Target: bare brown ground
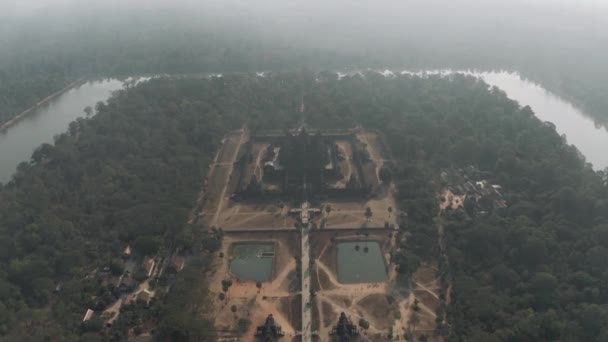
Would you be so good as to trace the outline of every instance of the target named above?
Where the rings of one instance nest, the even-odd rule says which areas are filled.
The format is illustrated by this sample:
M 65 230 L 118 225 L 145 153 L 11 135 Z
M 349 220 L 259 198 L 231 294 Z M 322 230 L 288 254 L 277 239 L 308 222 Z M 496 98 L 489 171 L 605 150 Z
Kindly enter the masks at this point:
M 260 166 L 263 157 L 266 149 L 271 144 L 265 143 L 253 143 L 251 147 L 252 161 L 244 167 L 243 173 L 243 178 L 245 182 L 249 182 L 254 174 L 258 181 L 262 180 L 262 170 Z M 246 153 L 245 149 L 242 149 L 243 153 Z
M 314 331 L 318 331 L 321 325 L 321 321 L 322 319 L 321 315 L 313 315 L 315 314 L 311 315 L 311 330 Z M 319 302 L 315 299 L 317 298 L 313 298 L 311 301 L 311 311 L 312 313 L 319 312 Z M 319 339 L 314 340 L 318 342 Z
M 345 313 L 356 325 L 360 318 L 367 320 L 370 324 L 367 337 L 372 337 L 376 335 L 383 336 L 385 341 L 389 330 L 398 318 L 399 306 L 401 302 L 397 299 L 389 305 L 388 296 L 392 291 L 395 281 L 391 265 L 389 269 L 389 277 L 385 283 L 368 283 L 346 284 L 339 283 L 337 276 L 337 243 L 342 240 L 364 239 L 353 232 L 338 232 L 316 231 L 310 236 L 312 256 L 316 259 L 312 272 L 316 274 L 317 283 L 313 285 L 317 293 L 315 298 L 316 310 L 312 315 L 318 315 L 320 324 L 319 333 L 322 341 L 328 336 L 330 330 L 336 323 L 341 312 Z M 387 231 L 372 231 L 365 239 L 379 241 L 387 255 L 392 245 Z M 385 255 L 386 262 L 389 256 Z
M 393 324 L 393 322 L 396 318 L 396 313 L 398 310 L 397 302 L 390 303 L 386 295 L 380 294 L 371 294 L 359 300 L 357 304 L 360 310 L 367 313 L 367 317 L 374 317 L 373 325 L 379 330 L 388 330 Z
M 326 326 L 330 326 L 335 325 L 339 316 L 338 315 L 335 311 L 333 306 L 325 301 L 321 301 L 321 312 L 323 319 L 322 323 L 324 327 Z
M 316 271 L 316 276 L 318 280 L 318 288 L 314 290 L 317 290 L 315 291 L 328 290 L 334 289 L 336 288 L 332 282 L 330 281 L 329 277 L 326 272 L 320 272 Z
M 370 158 L 376 166 L 377 170 L 381 168 L 386 160 L 380 144 L 378 134 L 374 132 L 366 132 L 359 133 L 357 136 L 358 139 L 367 145 L 368 153 L 369 151 Z
M 241 136 L 241 132 L 230 132 L 226 137 L 223 145 L 218 159 L 218 163 L 223 164 L 228 163 L 232 164 L 234 155 L 239 145 L 240 140 Z
M 228 179 L 228 186 L 226 192 L 227 196 L 231 196 L 232 194 L 236 192 L 239 181 L 241 177 L 241 174 L 247 171 L 247 168 L 242 168 L 233 163 L 231 175 Z M 235 163 L 242 159 L 247 152 L 245 147 L 248 142 L 249 135 L 244 135 L 242 143 L 241 148 L 239 148 L 237 153 L 234 159 Z
M 352 161 L 353 156 L 352 147 L 350 141 L 344 140 L 337 140 L 336 143 L 339 150 L 341 150 L 345 158 L 344 160 L 339 163 L 343 178 L 339 180 L 332 184 L 329 184 L 330 187 L 337 188 L 345 188 L 346 184 L 352 175 L 354 175 L 359 178 L 357 170 Z
M 349 229 L 362 227 L 375 228 L 384 228 L 386 221 L 391 225 L 396 224 L 396 212 L 388 213 L 388 207 L 397 208 L 393 196 L 387 196 L 379 199 L 372 199 L 368 201 L 356 202 L 337 201 L 329 202 L 321 206 L 331 205 L 332 210 L 328 216 L 325 212 L 312 220 L 318 227 L 325 218 L 327 228 L 345 228 Z M 293 228 L 297 220 L 294 216 L 288 214 L 290 206 L 280 208 L 276 202 L 243 203 L 230 201 L 222 210 L 218 216 L 217 225 L 225 230 L 289 228 Z M 372 217 L 368 220 L 365 216 L 365 211 L 368 206 L 372 209 Z M 214 208 L 204 211 L 205 217 L 212 215 Z M 390 192 L 394 192 L 394 188 L 391 187 Z
M 230 132 L 222 139 L 222 143 L 213 160 L 208 167 L 208 173 L 203 180 L 203 185 L 198 197 L 196 204 L 189 216 L 189 223 L 202 222 L 208 225 L 211 224 L 226 192 L 230 193 L 234 190 L 239 176 L 232 176 L 234 162 L 245 152 L 239 148 L 245 140 L 248 140 L 248 135 L 245 129 L 241 130 Z
M 258 181 L 262 181 L 262 174 L 261 161 L 267 148 L 271 145 L 267 143 L 254 143 L 252 148 L 252 152 L 254 161 L 253 166 L 253 174 L 257 177 Z
M 435 321 L 436 317 L 436 311 L 440 303 L 439 297 L 440 289 L 437 269 L 435 265 L 424 264 L 413 274 L 414 282 L 416 286 L 412 292 L 409 299 L 403 308 L 402 313 L 407 320 L 407 327 L 417 340 L 423 333 L 429 337 L 433 337 L 433 341 L 443 341 L 442 337 L 434 337 L 433 335 L 436 325 Z M 418 300 L 418 311 L 414 310 L 414 302 Z
M 241 153 L 235 140 L 244 141 L 248 138 L 233 133 L 226 141 L 216 163 L 217 175 L 212 172 L 210 182 L 219 184 L 213 193 L 220 191 L 218 205 L 210 204 L 203 209 L 204 217 L 215 217 L 215 222 L 227 232 L 222 247 L 224 258 L 216 258 L 217 270 L 209 287 L 214 299 L 214 308 L 210 314 L 215 318 L 217 326 L 226 330 L 235 329 L 238 319 L 242 318 L 252 321 L 243 340 L 250 341 L 257 325 L 262 324 L 269 313 L 286 332 L 286 340 L 297 340 L 295 333 L 301 326 L 301 307 L 300 283 L 296 278 L 296 265 L 294 257 L 300 253 L 299 235 L 296 230 L 283 232 L 254 232 L 260 230 L 294 227 L 295 219 L 288 214 L 289 207 L 279 208 L 278 204 L 271 201 L 259 202 L 236 202 L 229 200 L 233 190 L 227 184 L 230 180 L 227 174 L 232 170 L 231 154 L 234 158 Z M 336 323 L 340 313 L 345 312 L 356 324 L 361 317 L 371 323 L 364 340 L 375 341 L 385 341 L 388 330 L 392 327 L 396 336 L 403 336 L 407 327 L 413 301 L 418 297 L 420 310 L 415 313 L 421 317 L 416 326 L 415 335 L 434 327 L 434 312 L 439 300 L 431 294 L 437 285 L 433 274 L 417 273 L 417 287 L 408 295 L 399 292 L 394 265 L 389 265 L 387 282 L 378 283 L 342 284 L 337 281 L 337 250 L 331 242 L 332 237 L 339 239 L 368 239 L 380 241 L 387 265 L 389 259 L 388 255 L 395 245 L 395 237 L 389 238 L 387 231 L 368 229 L 369 237 L 360 236 L 352 231 L 332 231 L 314 230 L 310 235 L 311 257 L 316 260 L 311 270 L 311 288 L 316 291 L 312 308 L 314 328 L 318 329 L 320 342 L 328 340 L 329 329 Z M 332 213 L 315 216 L 312 220 L 318 225 L 322 219 L 326 219 L 328 228 L 375 228 L 384 227 L 385 223 L 396 224 L 397 217 L 394 184 L 383 184 L 378 187 L 376 196 L 370 199 L 331 201 Z M 275 242 L 275 268 L 272 280 L 264 283 L 259 290 L 253 282 L 238 281 L 229 272 L 230 247 L 233 243 L 246 241 Z M 366 145 L 375 168 L 375 177 L 385 160 L 376 134 L 364 132 L 358 136 Z M 253 150 L 256 167 L 247 169 L 247 173 L 256 173 L 262 177 L 259 162 L 267 144 L 254 144 Z M 225 301 L 220 301 L 218 297 L 221 292 L 221 280 L 229 278 L 234 279 Z M 357 172 L 348 159 L 349 167 L 342 166 L 342 171 Z M 365 217 L 366 207 L 371 208 L 373 216 L 369 219 Z M 237 305 L 236 315 L 229 310 L 232 305 Z M 390 303 L 387 299 L 389 293 L 396 301 Z M 345 151 L 345 155 L 353 155 L 351 149 Z M 351 143 L 347 143 L 342 149 L 349 149 Z M 389 206 L 395 210 L 389 214 Z
M 451 191 L 446 189 L 441 193 L 441 197 L 444 199 L 440 201 L 440 210 L 443 211 L 449 207 L 454 210 L 464 206 L 464 200 L 466 199 L 466 195 L 456 195 L 451 192 Z
M 282 326 L 287 338 L 293 337 L 300 324 L 300 299 L 298 294 L 299 288 L 293 289 L 294 285 L 300 283 L 294 279 L 296 266 L 295 257 L 298 253 L 300 243 L 298 235 L 281 232 L 263 234 L 253 232 L 249 233 L 226 234 L 223 240 L 221 251 L 223 258 L 217 258 L 216 265 L 216 271 L 211 280 L 209 286 L 214 305 L 211 314 L 215 319 L 216 328 L 225 331 L 235 331 L 240 317 L 251 321 L 249 329 L 243 336 L 248 341 L 252 339 L 256 327 L 262 324 L 268 315 L 272 314 L 278 324 Z M 273 275 L 271 281 L 263 282 L 260 290 L 253 281 L 241 281 L 232 275 L 229 270 L 232 248 L 234 244 L 245 242 L 272 242 L 275 247 L 275 262 Z M 233 284 L 227 292 L 226 300 L 221 301 L 219 297 L 222 292 L 221 280 L 232 279 Z M 230 310 L 234 304 L 237 308 L 236 314 Z
M 357 135 L 358 139 L 366 144 L 372 163 L 366 163 L 368 167 L 372 167 L 376 169 L 366 178 L 373 178 L 377 194 L 373 198 L 365 200 L 336 200 L 326 203 L 332 207 L 331 213 L 326 215 L 326 226 L 333 228 L 374 227 L 384 227 L 385 223 L 391 225 L 396 224 L 397 211 L 397 207 L 395 199 L 396 195 L 396 189 L 393 183 L 389 184 L 379 184 L 378 172 L 386 160 L 380 147 L 376 133 L 367 132 Z M 339 146 L 347 151 L 348 155 L 352 156 L 352 147 L 349 142 L 339 144 Z M 372 210 L 372 217 L 368 219 L 365 215 L 365 212 L 368 207 Z M 389 214 L 388 207 L 392 208 L 393 212 Z M 356 168 L 352 165 L 351 169 L 356 172 Z
M 213 213 L 217 210 L 221 197 L 222 190 L 228 177 L 229 166 L 225 165 L 216 164 L 211 174 L 207 183 L 206 193 L 206 197 L 205 212 Z M 214 215 L 210 215 L 211 217 Z
M 348 200 L 335 200 L 324 204 L 324 206 L 330 205 L 332 209 L 329 215 L 323 214 L 326 221 L 326 227 L 331 228 L 357 228 L 361 227 L 378 228 L 383 228 L 387 222 L 390 225 L 396 225 L 397 207 L 395 200 L 396 191 L 395 187 L 393 184 L 381 187 L 382 191 L 379 195 L 368 200 L 358 201 Z M 369 219 L 364 215 L 368 206 L 371 210 L 373 215 Z M 393 210 L 391 214 L 388 210 L 389 206 Z M 320 222 L 321 216 L 315 220 Z
M 203 223 L 211 226 L 216 224 L 218 214 L 222 211 L 229 188 L 232 178 L 233 166 L 240 152 L 240 147 L 244 141 L 249 138 L 245 129 L 229 133 L 222 142 L 222 145 L 215 158 L 213 163 L 209 166 L 209 175 L 205 180 L 199 201 L 203 203 L 202 211 L 197 215 L 201 218 Z
M 288 214 L 290 207 L 286 205 L 284 208 L 280 208 L 277 202 L 269 201 L 261 201 L 256 203 L 248 202 L 239 202 L 229 201 L 218 215 L 217 225 L 221 227 L 226 231 L 247 229 L 249 230 L 294 228 L 296 220 L 293 216 Z M 213 215 L 213 210 L 209 211 L 205 211 L 206 215 Z
M 300 296 L 294 295 L 295 296 L 280 298 L 279 301 L 279 307 L 278 305 L 279 310 L 285 314 L 294 327 L 301 327 L 301 301 Z
M 227 135 L 217 157 L 217 163 L 213 163 L 205 188 L 205 206 L 200 214 L 203 223 L 220 227 L 227 231 L 247 229 L 257 230 L 266 229 L 281 229 L 294 227 L 297 218 L 288 214 L 290 207 L 279 208 L 277 201 L 243 202 L 236 202 L 231 199 L 238 175 L 234 174 L 233 163 L 238 157 L 244 153 L 243 148 L 239 148 L 239 142 L 243 143 L 249 139 L 248 135 L 238 131 Z M 360 227 L 381 228 L 386 224 L 395 225 L 397 214 L 395 198 L 396 190 L 393 184 L 382 184 L 378 189 L 376 197 L 365 200 L 334 200 L 322 204 L 322 208 L 329 204 L 332 208 L 331 214 L 324 213 L 316 216 L 311 221 L 319 227 L 324 219 L 327 227 L 332 228 L 356 228 Z M 252 173 L 262 176 L 259 165 L 265 149 L 270 145 L 266 143 L 254 143 L 253 148 L 255 162 L 245 168 L 246 177 Z M 381 151 L 375 150 L 374 143 L 369 143 L 368 148 L 376 163 L 383 161 Z M 352 149 L 349 141 L 339 141 L 339 146 L 344 149 L 347 156 L 352 156 Z M 370 219 L 365 216 L 365 212 L 368 207 L 373 211 Z M 366 139 L 376 139 L 374 132 L 370 135 L 360 135 Z M 351 164 L 348 168 L 348 172 L 356 172 L 356 168 Z M 389 214 L 388 207 L 392 208 L 393 212 Z
M 379 171 L 382 167 L 386 160 L 378 140 L 379 139 L 377 133 L 367 131 L 357 134 L 357 139 L 365 144 L 370 158 L 373 163 L 365 163 L 362 165 L 364 170 L 367 181 L 375 187 L 380 182 L 379 177 Z M 375 173 L 376 177 L 372 177 Z

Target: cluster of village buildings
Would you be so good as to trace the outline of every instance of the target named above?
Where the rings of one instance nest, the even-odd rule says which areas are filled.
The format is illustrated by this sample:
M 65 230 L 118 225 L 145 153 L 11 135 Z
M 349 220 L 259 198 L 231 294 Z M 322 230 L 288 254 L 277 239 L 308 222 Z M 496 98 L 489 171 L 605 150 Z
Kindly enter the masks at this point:
M 465 168 L 451 168 L 447 169 L 441 173 L 442 181 L 447 185 L 446 190 L 447 198 L 442 199 L 449 202 L 448 207 L 454 208 L 460 206 L 464 207 L 468 212 L 476 216 L 482 216 L 506 208 L 507 204 L 502 193 L 502 188 L 499 184 L 494 184 L 483 178 L 485 175 L 480 170 L 473 166 Z
M 87 322 L 97 315 L 101 315 L 107 326 L 111 325 L 120 313 L 120 307 L 138 302 L 148 306 L 154 296 L 155 292 L 150 283 L 150 280 L 159 278 L 168 266 L 177 273 L 185 267 L 185 259 L 179 255 L 174 255 L 166 259 L 155 257 L 146 256 L 142 257 L 135 254 L 131 246 L 127 245 L 122 252 L 122 264 L 124 271 L 119 275 L 112 274 L 110 266 L 105 266 L 100 270 L 96 270 L 86 277 L 97 277 L 100 281 L 101 286 L 117 289 L 120 294 L 114 303 L 107 305 L 98 305 L 94 308 L 87 308 L 83 318 L 83 322 Z M 145 275 L 144 279 L 135 279 L 140 277 L 134 276 L 138 271 Z M 105 307 L 102 311 L 98 309 Z

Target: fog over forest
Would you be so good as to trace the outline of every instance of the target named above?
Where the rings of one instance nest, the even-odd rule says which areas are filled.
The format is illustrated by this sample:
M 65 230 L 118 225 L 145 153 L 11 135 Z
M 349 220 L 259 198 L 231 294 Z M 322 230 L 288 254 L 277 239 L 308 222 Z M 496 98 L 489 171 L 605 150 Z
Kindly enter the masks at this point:
M 365 31 L 380 32 L 387 36 L 411 37 L 414 33 L 401 30 L 419 28 L 430 32 L 416 32 L 417 36 L 431 35 L 437 32 L 451 32 L 455 35 L 454 29 L 471 32 L 482 29 L 497 34 L 503 30 L 515 27 L 543 30 L 585 31 L 596 34 L 607 31 L 602 22 L 608 8 L 608 4 L 602 0 L 560 1 L 535 0 L 495 1 L 466 0 L 462 1 L 433 0 L 429 1 L 396 1 L 392 0 L 370 1 L 347 1 L 343 0 L 327 1 L 279 1 L 265 0 L 252 2 L 236 0 L 222 1 L 218 0 L 198 1 L 134 0 L 122 1 L 114 0 L 101 2 L 64 0 L 34 0 L 10 1 L 2 0 L 0 4 L 0 16 L 5 17 L 33 18 L 44 21 L 60 15 L 70 22 L 96 14 L 101 22 L 108 17 L 124 15 L 128 9 L 132 15 L 146 15 L 146 11 L 173 10 L 208 20 L 210 16 L 225 23 L 242 21 L 255 22 L 269 29 L 280 27 L 287 30 L 286 34 L 296 32 L 314 37 L 317 32 L 341 32 L 346 35 L 366 35 Z
M 130 30 L 137 31 L 143 22 L 163 30 L 195 30 L 202 29 L 238 33 L 245 39 L 253 38 L 292 46 L 328 49 L 343 52 L 369 53 L 368 49 L 380 49 L 377 54 L 390 52 L 400 54 L 404 50 L 410 51 L 410 59 L 418 50 L 426 57 L 434 52 L 452 53 L 476 63 L 478 59 L 498 48 L 508 50 L 535 48 L 536 52 L 544 47 L 548 49 L 558 48 L 595 49 L 608 44 L 598 44 L 598 40 L 605 40 L 608 34 L 604 22 L 608 9 L 603 1 L 546 1 L 542 0 L 488 1 L 471 0 L 459 1 L 434 0 L 430 1 L 276 1 L 266 0 L 253 2 L 232 0 L 224 1 L 145 1 L 141 0 L 90 2 L 63 0 L 43 1 L 0 1 L 0 16 L 7 18 L 1 27 L 3 40 L 16 43 L 21 39 L 31 37 L 33 41 L 56 39 L 62 34 L 120 31 L 128 35 Z M 514 58 L 525 58 L 525 52 L 513 52 Z M 430 58 L 441 64 L 447 64 L 440 58 Z M 505 62 L 514 60 L 507 55 Z
M 608 143 L 608 0 L 0 0 L 0 166 L 10 165 L 0 183 L 0 341 L 135 341 L 207 341 L 239 339 L 322 341 L 336 340 L 395 341 L 565 341 L 608 342 L 608 171 L 605 147 Z M 351 254 L 375 262 L 368 267 L 345 254 L 341 258 L 353 267 L 354 282 L 340 280 L 340 246 L 346 241 Z M 264 277 L 247 278 L 234 272 L 233 261 L 250 259 L 256 267 L 264 257 Z M 378 270 L 387 272 L 371 278 L 360 277 L 359 270 Z M 400 72 L 451 69 L 462 73 Z M 239 255 L 235 246 L 247 244 L 248 253 Z
M 16 80 L 25 79 L 38 68 L 51 68 L 68 78 L 90 75 L 108 76 L 117 74 L 215 72 L 271 70 L 365 68 L 398 68 L 421 69 L 446 68 L 492 70 L 500 69 L 515 71 L 563 97 L 597 117 L 606 119 L 608 102 L 603 95 L 608 89 L 604 81 L 608 76 L 608 68 L 604 63 L 608 41 L 605 19 L 608 15 L 608 6 L 601 0 L 571 1 L 527 0 L 503 1 L 462 0 L 400 1 L 391 0 L 371 1 L 312 1 L 308 0 L 284 1 L 263 0 L 257 1 L 226 0 L 192 1 L 141 0 L 117 1 L 25 0 L 27 1 L 0 1 L 0 69 Z M 13 112 L 26 108 L 25 103 L 11 106 Z

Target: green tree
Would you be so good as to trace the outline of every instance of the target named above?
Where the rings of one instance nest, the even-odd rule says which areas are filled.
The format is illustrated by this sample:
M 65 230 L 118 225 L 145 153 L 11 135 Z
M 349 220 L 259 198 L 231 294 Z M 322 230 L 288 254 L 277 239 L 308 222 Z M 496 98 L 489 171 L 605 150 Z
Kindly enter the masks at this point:
M 145 235 L 137 238 L 134 243 L 134 247 L 136 252 L 146 255 L 156 255 L 162 244 L 162 240 L 159 236 Z
M 325 206 L 325 210 L 327 214 L 327 216 L 328 218 L 332 210 L 331 204 L 330 206 L 329 204 Z
M 370 221 L 373 214 L 371 208 L 369 207 L 367 207 L 365 211 L 365 216 L 368 222 Z
M 94 112 L 92 107 L 90 106 L 86 106 L 83 110 L 87 117 L 90 117 L 93 113 Z

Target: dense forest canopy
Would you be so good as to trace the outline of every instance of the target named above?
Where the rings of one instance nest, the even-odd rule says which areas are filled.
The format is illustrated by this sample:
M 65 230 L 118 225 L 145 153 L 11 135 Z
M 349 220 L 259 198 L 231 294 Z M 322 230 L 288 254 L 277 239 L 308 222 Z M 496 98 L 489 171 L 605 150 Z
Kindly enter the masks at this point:
M 339 128 L 360 125 L 383 132 L 396 160 L 394 172 L 399 209 L 409 213 L 400 226 L 409 236 L 395 262 L 406 277 L 422 261 L 438 258 L 436 221 L 440 186 L 439 174 L 446 167 L 478 166 L 491 180 L 503 186 L 509 209 L 486 217 L 471 219 L 458 214 L 442 218 L 449 257 L 440 269 L 453 288 L 446 322 L 453 328 L 441 332 L 449 341 L 537 341 L 541 340 L 604 341 L 608 335 L 604 322 L 608 317 L 608 273 L 602 263 L 608 256 L 608 189 L 604 172 L 595 173 L 578 155 L 574 147 L 566 145 L 554 128 L 539 121 L 528 107 L 522 108 L 497 89 L 466 76 L 420 78 L 404 75 L 389 79 L 374 73 L 339 78 L 332 72 L 273 73 L 261 78 L 251 74 L 229 74 L 219 78 L 158 78 L 119 92 L 106 103 L 97 105 L 97 115 L 74 122 L 52 145 L 42 145 L 28 162 L 21 163 L 13 180 L 0 191 L 0 339 L 90 340 L 94 339 L 123 340 L 129 327 L 150 319 L 159 326 L 158 336 L 166 340 L 184 340 L 212 330 L 204 316 L 204 271 L 210 257 L 204 251 L 213 249 L 203 235 L 205 228 L 186 224 L 208 165 L 224 132 L 247 125 L 250 129 L 292 127 L 301 122 L 300 101 L 306 102 L 305 120 L 309 127 Z M 89 275 L 118 259 L 127 243 L 137 250 L 153 253 L 158 248 L 180 248 L 196 256 L 165 299 L 122 315 L 107 336 L 94 333 L 99 326 L 81 323 L 85 308 L 102 309 L 116 299 L 113 290 Z M 58 283 L 64 284 L 61 292 L 52 291 Z
M 190 73 L 300 69 L 330 69 L 380 67 L 420 69 L 437 68 L 513 69 L 582 107 L 600 120 L 608 118 L 605 81 L 608 71 L 604 58 L 608 44 L 608 35 L 604 23 L 608 8 L 558 3 L 483 1 L 400 1 L 359 2 L 337 1 L 327 2 L 298 0 L 293 2 L 259 1 L 215 1 L 185 1 L 177 5 L 161 1 L 111 1 L 85 6 L 72 1 L 59 1 L 59 5 L 29 12 L 19 17 L 5 17 L 0 28 L 0 122 L 5 121 L 75 79 L 85 76 L 132 75 L 146 73 Z

